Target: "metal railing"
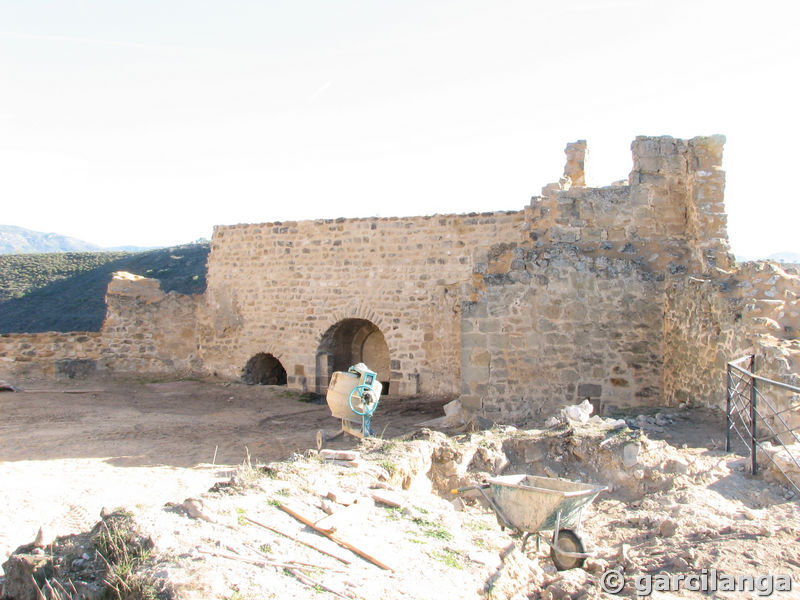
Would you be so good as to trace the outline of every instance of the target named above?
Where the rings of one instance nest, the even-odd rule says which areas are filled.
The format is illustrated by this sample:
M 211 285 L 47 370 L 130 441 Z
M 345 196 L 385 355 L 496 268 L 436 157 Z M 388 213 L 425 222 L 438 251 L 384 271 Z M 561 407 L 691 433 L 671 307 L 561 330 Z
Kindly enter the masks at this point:
M 800 438 L 797 432 L 800 428 L 800 424 L 792 426 L 785 416 L 792 411 L 800 416 L 800 401 L 793 404 L 791 395 L 797 395 L 800 399 L 800 388 L 763 377 L 755 375 L 756 362 L 755 355 L 748 355 L 727 363 L 727 403 L 726 452 L 732 452 L 731 431 L 735 432 L 746 446 L 751 459 L 751 470 L 754 475 L 758 473 L 759 467 L 758 460 L 760 448 L 762 456 L 766 456 L 798 493 L 800 493 L 800 481 L 794 481 L 774 458 L 772 453 L 767 452 L 762 448 L 763 442 L 770 442 L 782 447 L 784 452 L 800 471 L 800 456 L 793 456 L 786 444 L 800 443 Z M 776 394 L 788 397 L 787 408 L 776 408 Z

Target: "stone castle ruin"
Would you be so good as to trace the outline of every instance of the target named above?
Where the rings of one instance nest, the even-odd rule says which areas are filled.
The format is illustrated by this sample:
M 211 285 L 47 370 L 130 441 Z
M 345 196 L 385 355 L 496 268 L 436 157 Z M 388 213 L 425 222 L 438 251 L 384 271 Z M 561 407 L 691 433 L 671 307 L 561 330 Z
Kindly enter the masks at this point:
M 725 402 L 724 369 L 726 361 L 755 351 L 763 374 L 797 385 L 800 366 L 800 277 L 795 269 L 764 262 L 736 264 L 729 252 L 723 198 L 725 178 L 722 168 L 723 136 L 682 139 L 640 136 L 632 143 L 633 169 L 627 181 L 596 189 L 585 186 L 586 142 L 568 144 L 565 175 L 520 211 L 410 217 L 322 220 L 217 226 L 212 238 L 206 293 L 197 296 L 162 293 L 157 281 L 119 273 L 108 286 L 106 320 L 100 332 L 0 335 L 0 376 L 74 375 L 76 371 L 201 374 L 258 383 L 284 384 L 296 390 L 323 393 L 332 372 L 363 361 L 376 370 L 390 396 L 459 397 L 464 407 L 499 422 L 534 420 L 586 398 L 603 407 Z

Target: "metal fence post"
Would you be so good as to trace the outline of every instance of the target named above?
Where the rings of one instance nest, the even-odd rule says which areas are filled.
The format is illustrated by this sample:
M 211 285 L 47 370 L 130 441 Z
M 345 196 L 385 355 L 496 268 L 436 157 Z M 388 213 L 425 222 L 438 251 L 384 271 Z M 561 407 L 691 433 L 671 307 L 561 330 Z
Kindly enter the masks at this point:
M 757 427 L 756 423 L 757 417 L 757 413 L 756 409 L 757 405 L 757 381 L 755 377 L 755 373 L 752 370 L 753 375 L 751 379 L 751 399 L 750 406 L 751 428 L 751 433 L 752 437 L 751 444 L 752 474 L 756 475 L 758 470 L 757 459 Z
M 731 452 L 731 429 L 732 425 L 731 420 L 731 413 L 732 377 L 732 369 L 729 363 L 727 366 L 727 390 L 726 397 L 727 395 L 726 416 L 726 452 Z

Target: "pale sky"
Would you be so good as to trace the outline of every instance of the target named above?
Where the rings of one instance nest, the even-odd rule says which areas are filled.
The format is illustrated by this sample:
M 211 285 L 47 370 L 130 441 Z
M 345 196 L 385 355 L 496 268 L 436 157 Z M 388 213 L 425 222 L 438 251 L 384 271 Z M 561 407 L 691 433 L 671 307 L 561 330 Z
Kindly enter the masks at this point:
M 246 1 L 0 0 L 0 223 L 65 234 L 101 245 L 172 245 L 210 236 L 213 224 L 336 217 L 387 216 L 520 209 L 563 172 L 565 143 L 587 138 L 590 150 L 590 186 L 626 178 L 631 168 L 630 143 L 636 135 L 725 135 L 726 202 L 731 242 L 737 256 L 755 257 L 781 251 L 800 252 L 797 173 L 800 12 L 796 3 L 684 0 L 438 1 L 328 0 Z

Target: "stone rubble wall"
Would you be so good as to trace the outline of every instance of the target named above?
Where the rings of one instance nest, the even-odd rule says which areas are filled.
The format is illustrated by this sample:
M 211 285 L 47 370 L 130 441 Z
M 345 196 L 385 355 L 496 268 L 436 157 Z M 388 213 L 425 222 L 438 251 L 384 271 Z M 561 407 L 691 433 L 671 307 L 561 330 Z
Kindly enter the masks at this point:
M 745 309 L 746 325 L 747 329 L 783 340 L 794 340 L 800 338 L 800 273 L 797 266 L 783 265 L 762 261 L 742 263 L 737 273 L 740 283 L 741 296 L 746 302 Z
M 27 334 L 0 334 L 0 379 L 37 378 L 56 378 L 58 361 L 98 361 L 103 353 L 103 341 L 101 332 L 74 332 L 68 333 L 47 332 Z
M 542 197 L 533 199 L 528 215 L 531 239 L 539 246 L 562 243 L 576 244 L 585 252 L 615 252 L 621 255 L 641 254 L 649 269 L 671 273 L 706 272 L 713 268 L 729 268 L 732 264 L 727 238 L 723 196 L 724 176 L 721 167 L 723 136 L 699 137 L 686 141 L 665 136 L 656 138 L 638 137 L 632 145 L 634 163 L 628 184 L 597 188 L 576 187 L 566 184 L 571 179 L 566 174 L 560 183 L 544 186 Z M 575 168 L 569 160 L 566 169 L 574 174 Z M 567 156 L 575 150 L 568 145 Z
M 709 277 L 693 276 L 672 280 L 666 290 L 663 337 L 665 350 L 664 365 L 662 376 L 664 403 L 669 406 L 676 406 L 682 403 L 704 404 L 721 407 L 725 405 L 726 399 L 725 375 L 727 362 L 753 352 L 754 340 L 743 327 L 743 303 L 738 293 L 736 280 L 732 278 L 718 279 Z
M 202 366 L 197 358 L 196 321 L 200 296 L 161 292 L 158 280 L 117 273 L 109 285 L 106 297 L 107 313 L 101 332 L 104 345 L 104 369 L 122 372 L 188 374 L 202 371 Z
M 510 252 L 516 256 L 511 269 L 502 275 L 484 274 L 477 301 L 464 303 L 462 324 L 462 402 L 468 410 L 479 411 L 495 421 L 543 421 L 565 404 L 574 404 L 588 397 L 602 402 L 609 408 L 660 403 L 660 371 L 663 358 L 660 337 L 664 276 L 647 270 L 628 257 L 587 256 L 568 244 L 541 249 L 516 248 Z
M 198 297 L 178 294 L 174 291 L 166 294 L 159 289 L 159 281 L 117 272 L 110 283 L 106 297 L 107 309 L 106 319 L 100 332 L 13 334 L 0 335 L 0 377 L 8 378 L 55 377 L 82 377 L 92 373 L 187 374 L 201 371 L 202 367 L 196 358 L 196 345 L 195 332 Z
M 566 146 L 567 166 L 560 182 L 546 186 L 526 211 L 527 239 L 517 247 L 498 253 L 488 265 L 476 264 L 474 284 L 462 311 L 462 402 L 466 407 L 502 421 L 540 419 L 566 405 L 588 398 L 606 409 L 663 403 L 665 365 L 679 357 L 664 341 L 665 323 L 681 318 L 675 313 L 684 307 L 666 305 L 666 293 L 673 280 L 685 281 L 689 273 L 710 273 L 716 278 L 733 262 L 728 250 L 723 202 L 724 174 L 721 170 L 723 137 L 715 136 L 684 140 L 638 137 L 632 144 L 634 163 L 628 184 L 597 188 L 583 187 L 585 146 L 579 143 Z M 687 368 L 683 373 L 688 379 L 694 374 Z
M 800 388 L 800 340 L 797 335 L 797 299 L 800 294 L 800 278 L 795 268 L 760 261 L 744 264 L 724 277 L 690 277 L 673 281 L 667 290 L 664 326 L 665 354 L 663 374 L 664 401 L 668 406 L 686 402 L 724 408 L 727 404 L 725 375 L 727 362 L 751 354 L 755 355 L 755 374 Z M 774 386 L 763 384 L 758 387 L 764 397 L 782 416 L 768 419 L 775 432 L 800 426 L 800 396 Z M 791 434 L 782 434 L 781 440 L 790 444 L 796 440 Z M 771 412 L 762 406 L 764 416 Z

